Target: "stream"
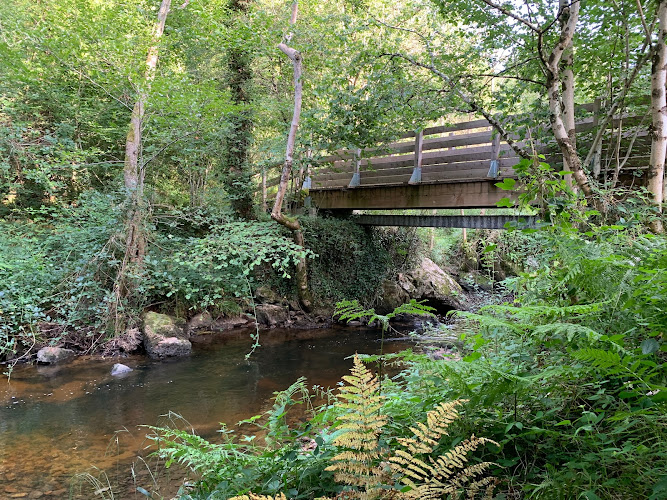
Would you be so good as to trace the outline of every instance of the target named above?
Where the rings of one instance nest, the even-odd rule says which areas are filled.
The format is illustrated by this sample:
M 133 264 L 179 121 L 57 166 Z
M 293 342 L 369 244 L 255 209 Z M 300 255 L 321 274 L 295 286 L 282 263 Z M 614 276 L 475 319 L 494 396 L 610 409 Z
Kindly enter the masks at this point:
M 333 387 L 353 364 L 349 357 L 355 353 L 376 353 L 380 351 L 379 332 L 341 328 L 309 331 L 274 330 L 262 333 L 261 346 L 247 362 L 244 358 L 251 345 L 248 332 L 221 336 L 205 336 L 195 345 L 191 357 L 160 362 L 139 356 L 120 359 L 81 357 L 67 364 L 51 366 L 29 365 L 15 367 L 10 380 L 0 378 L 0 498 L 85 498 L 146 499 L 135 489 L 138 485 L 149 490 L 158 483 L 163 498 L 172 498 L 184 477 L 184 471 L 174 468 L 166 476 L 154 459 L 143 460 L 150 442 L 146 437 L 149 431 L 141 425 L 167 425 L 169 411 L 180 415 L 201 435 L 214 440 L 221 421 L 233 427 L 236 422 L 267 410 L 274 391 L 283 390 L 301 376 L 307 377 L 309 386 Z M 111 366 L 120 361 L 135 370 L 121 378 L 110 377 Z M 396 352 L 411 346 L 408 340 L 385 343 L 384 352 Z M 101 484 L 92 484 L 92 477 L 99 478 Z M 182 429 L 185 422 L 175 419 Z

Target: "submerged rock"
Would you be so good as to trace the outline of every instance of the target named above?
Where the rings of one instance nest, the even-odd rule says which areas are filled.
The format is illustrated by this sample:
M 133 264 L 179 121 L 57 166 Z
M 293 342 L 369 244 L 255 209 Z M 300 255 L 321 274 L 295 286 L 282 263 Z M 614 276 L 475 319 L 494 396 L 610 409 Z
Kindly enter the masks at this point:
M 118 363 L 117 363 L 115 364 L 114 364 L 111 371 L 111 375 L 114 376 L 120 376 L 128 373 L 133 371 L 133 369 L 126 365 Z
M 246 315 L 238 315 L 240 316 L 225 317 L 219 318 L 214 321 L 211 326 L 211 331 L 223 331 L 235 329 L 244 327 L 253 326 L 254 320 L 250 317 Z
M 147 354 L 152 358 L 177 357 L 190 355 L 191 349 L 191 344 L 182 328 L 175 319 L 167 315 L 151 312 L 147 312 L 144 316 L 144 325 L 143 336 L 144 344 Z
M 50 364 L 54 364 L 62 362 L 74 356 L 75 354 L 73 350 L 57 347 L 44 347 L 38 351 L 37 356 L 37 360 L 39 363 Z

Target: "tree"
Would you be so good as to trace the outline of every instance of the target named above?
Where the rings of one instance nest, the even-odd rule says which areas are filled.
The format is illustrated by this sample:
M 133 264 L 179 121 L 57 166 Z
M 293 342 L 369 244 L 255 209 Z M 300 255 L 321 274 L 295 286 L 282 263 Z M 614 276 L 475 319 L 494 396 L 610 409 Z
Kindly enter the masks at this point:
M 299 51 L 286 45 L 291 41 L 293 34 L 289 32 L 277 47 L 292 61 L 294 74 L 294 110 L 287 140 L 285 159 L 282 170 L 278 192 L 271 214 L 273 219 L 293 232 L 295 242 L 304 248 L 304 239 L 302 230 L 298 219 L 286 216 L 282 211 L 283 202 L 288 186 L 293 164 L 294 147 L 301 114 L 303 84 L 302 79 L 302 56 Z M 302 307 L 307 311 L 312 310 L 312 300 L 308 284 L 307 270 L 305 257 L 302 257 L 296 267 L 296 277 L 299 299 Z M 290 21 L 290 26 L 294 26 L 297 20 L 298 10 L 298 0 L 295 0 L 292 6 L 292 11 Z
M 249 149 L 252 141 L 253 113 L 250 87 L 252 80 L 252 73 L 251 68 L 252 58 L 250 49 L 243 44 L 247 42 L 243 39 L 238 39 L 228 50 L 227 58 L 228 80 L 232 101 L 238 108 L 236 112 L 230 115 L 230 129 L 226 137 L 223 152 L 223 162 L 225 185 L 232 208 L 239 217 L 246 219 L 254 219 L 253 190 L 249 160 Z M 231 16 L 230 22 L 238 22 L 240 17 L 247 14 L 253 0 L 230 0 L 229 5 Z
M 652 197 L 652 202 L 661 214 L 664 195 L 664 179 L 665 159 L 667 147 L 667 102 L 665 88 L 667 84 L 667 0 L 658 0 L 655 17 L 657 22 L 658 36 L 651 49 L 652 57 L 651 86 L 651 112 L 652 122 L 650 127 L 651 143 L 651 153 L 649 166 L 647 187 Z M 653 231 L 662 233 L 664 230 L 661 219 L 657 219 L 652 224 Z M 645 21 L 644 23 L 647 39 L 652 37 Z

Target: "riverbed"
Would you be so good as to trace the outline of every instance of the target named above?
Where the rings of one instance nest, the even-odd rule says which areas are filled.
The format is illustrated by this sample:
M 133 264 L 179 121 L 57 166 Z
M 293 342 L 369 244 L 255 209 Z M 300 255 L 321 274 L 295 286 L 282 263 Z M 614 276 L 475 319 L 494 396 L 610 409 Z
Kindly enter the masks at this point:
M 160 495 L 170 499 L 183 481 L 184 472 L 176 468 L 167 475 L 155 460 L 147 459 L 148 431 L 143 425 L 168 425 L 191 426 L 199 434 L 214 440 L 222 421 L 232 427 L 239 421 L 269 409 L 272 393 L 286 388 L 301 376 L 307 377 L 310 386 L 334 387 L 351 366 L 353 353 L 377 353 L 380 349 L 377 331 L 358 329 L 327 329 L 310 331 L 273 330 L 262 334 L 260 346 L 246 362 L 245 357 L 251 345 L 248 332 L 200 337 L 190 358 L 156 362 L 140 356 L 120 359 L 81 357 L 68 364 L 52 366 L 27 365 L 15 368 L 10 380 L 0 378 L 0 498 L 147 498 L 136 490 L 137 486 L 150 490 L 159 486 Z M 110 376 L 111 366 L 120 361 L 134 370 L 120 379 Z M 385 343 L 384 352 L 396 352 L 411 346 L 407 341 Z M 91 477 L 97 478 L 101 484 L 93 484 Z

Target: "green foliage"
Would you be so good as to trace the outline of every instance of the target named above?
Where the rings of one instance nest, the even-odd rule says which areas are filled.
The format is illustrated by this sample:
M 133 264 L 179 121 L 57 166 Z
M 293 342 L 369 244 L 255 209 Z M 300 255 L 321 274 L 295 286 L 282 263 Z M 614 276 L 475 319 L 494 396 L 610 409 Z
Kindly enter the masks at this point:
M 377 321 L 384 333 L 389 327 L 389 324 L 392 319 L 402 314 L 428 316 L 434 317 L 433 312 L 435 308 L 425 305 L 423 301 L 419 302 L 412 298 L 408 303 L 403 304 L 397 307 L 391 312 L 385 315 L 377 314 L 374 309 L 364 309 L 357 300 L 337 302 L 334 316 L 338 316 L 338 320 L 348 322 L 363 318 L 367 320 L 370 325 Z
M 189 309 L 205 309 L 219 306 L 225 299 L 247 297 L 251 294 L 254 270 L 260 266 L 267 265 L 285 279 L 291 276 L 287 273 L 301 257 L 312 257 L 312 252 L 301 248 L 285 235 L 277 224 L 270 222 L 246 222 L 228 219 L 208 225 L 206 235 L 186 237 L 170 231 L 160 236 L 160 242 L 148 256 L 146 262 L 149 273 L 146 284 L 146 293 L 168 299 L 172 304 Z
M 331 498 L 332 494 L 345 498 L 379 499 L 420 498 L 459 498 L 463 491 L 472 499 L 483 490 L 489 499 L 496 481 L 490 477 L 482 477 L 492 464 L 478 461 L 471 453 L 492 441 L 482 438 L 456 439 L 449 448 L 440 446 L 460 416 L 456 409 L 463 401 L 441 404 L 424 415 L 416 411 L 407 416 L 400 413 L 410 405 L 398 392 L 385 396 L 379 393 L 379 380 L 356 355 L 351 374 L 342 378 L 346 383 L 335 397 L 330 391 L 309 393 L 303 378 L 275 396 L 273 407 L 262 416 L 256 416 L 239 423 L 257 425 L 266 436 L 263 441 L 253 435 L 234 439 L 233 432 L 222 427 L 223 443 L 211 443 L 186 430 L 171 427 L 151 427 L 156 448 L 155 455 L 165 459 L 167 468 L 177 461 L 198 474 L 199 479 L 195 487 L 181 494 L 181 499 L 228 498 L 246 494 L 253 498 L 269 495 L 287 494 L 291 498 Z M 286 415 L 297 405 L 304 405 L 307 421 L 292 428 Z M 316 397 L 326 403 L 316 407 L 312 404 Z M 424 416 L 426 423 L 414 424 Z M 171 416 L 170 420 L 175 423 L 181 419 Z M 401 437 L 411 432 L 412 438 Z M 438 457 L 430 457 L 443 450 Z
M 313 292 L 318 298 L 333 302 L 345 299 L 357 299 L 368 305 L 372 304 L 383 280 L 399 270 L 411 264 L 410 257 L 418 253 L 415 246 L 419 243 L 413 231 L 389 231 L 378 229 L 366 229 L 350 221 L 331 218 L 301 218 L 307 248 L 318 256 L 309 263 L 309 281 Z

